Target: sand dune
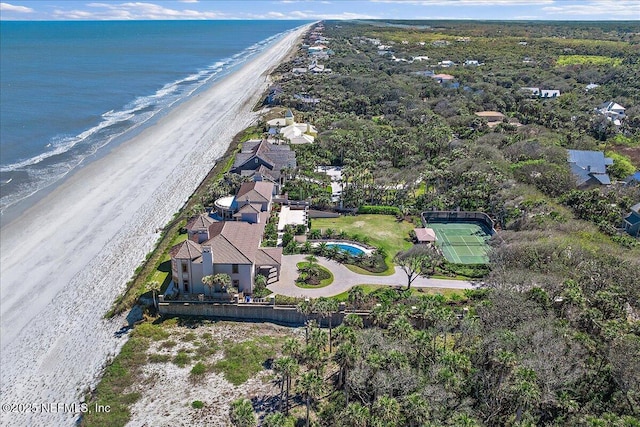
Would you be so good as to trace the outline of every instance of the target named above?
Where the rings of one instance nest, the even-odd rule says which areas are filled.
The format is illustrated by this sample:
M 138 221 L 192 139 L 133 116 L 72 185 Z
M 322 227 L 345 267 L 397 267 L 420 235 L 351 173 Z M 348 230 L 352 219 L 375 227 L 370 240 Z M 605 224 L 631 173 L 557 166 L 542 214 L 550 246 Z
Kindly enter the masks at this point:
M 175 109 L 157 123 L 103 157 L 83 167 L 50 194 L 2 230 L 0 238 L 0 357 L 2 368 L 0 373 L 2 404 L 78 403 L 81 395 L 95 383 L 106 361 L 116 353 L 126 338 L 115 338 L 114 333 L 123 324 L 123 319 L 104 320 L 103 316 L 159 236 L 156 231 L 170 220 L 224 152 L 235 134 L 255 121 L 256 117 L 250 110 L 267 85 L 267 72 L 278 64 L 296 43 L 305 27 L 290 33 L 240 69 Z M 78 414 L 46 413 L 30 407 L 26 414 L 2 412 L 2 425 L 72 425 Z

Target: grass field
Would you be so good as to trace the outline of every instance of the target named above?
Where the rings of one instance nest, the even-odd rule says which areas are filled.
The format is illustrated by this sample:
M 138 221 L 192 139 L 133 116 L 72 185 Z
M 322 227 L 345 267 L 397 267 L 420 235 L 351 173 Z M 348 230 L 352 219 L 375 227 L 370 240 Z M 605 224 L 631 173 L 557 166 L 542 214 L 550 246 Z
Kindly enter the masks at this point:
M 605 56 L 591 55 L 560 55 L 555 64 L 559 66 L 578 65 L 590 64 L 588 65 L 600 65 L 611 66 L 615 67 L 622 64 L 622 58 L 614 58 Z
M 458 222 L 445 223 L 441 222 L 432 222 L 427 226 L 435 231 L 437 238 L 436 242 L 442 251 L 446 259 L 452 263 L 467 264 L 482 264 L 488 262 L 487 252 L 488 248 L 485 240 L 490 236 L 485 229 L 476 223 Z
M 320 218 L 312 220 L 312 229 L 319 229 L 323 231 L 331 228 L 335 232 L 343 231 L 351 235 L 357 234 L 361 236 L 367 236 L 371 245 L 382 248 L 387 252 L 387 266 L 392 266 L 391 260 L 396 253 L 402 250 L 407 250 L 413 245 L 409 240 L 409 232 L 414 229 L 414 224 L 404 221 L 399 223 L 394 216 L 384 215 L 362 214 L 364 215 L 346 216 L 342 216 L 338 218 Z M 365 274 L 372 274 L 368 272 Z

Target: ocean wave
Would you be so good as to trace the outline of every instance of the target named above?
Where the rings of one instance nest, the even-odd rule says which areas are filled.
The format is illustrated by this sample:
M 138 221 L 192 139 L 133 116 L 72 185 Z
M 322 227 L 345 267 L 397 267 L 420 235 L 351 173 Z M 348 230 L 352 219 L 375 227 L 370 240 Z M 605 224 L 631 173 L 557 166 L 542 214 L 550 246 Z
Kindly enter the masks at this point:
M 92 155 L 115 139 L 143 125 L 160 113 L 164 112 L 177 103 L 186 99 L 199 89 L 261 52 L 274 41 L 291 31 L 289 30 L 264 39 L 228 57 L 220 59 L 203 69 L 164 85 L 152 94 L 138 97 L 118 110 L 110 110 L 103 113 L 98 124 L 74 136 L 60 135 L 53 137 L 45 147 L 47 150 L 35 156 L 9 164 L 0 166 L 0 173 L 22 172 L 28 172 L 29 180 L 20 182 L 13 191 L 4 193 L 0 199 L 0 212 L 9 206 L 60 180 L 75 168 L 87 157 Z M 18 184 L 15 180 L 12 184 Z

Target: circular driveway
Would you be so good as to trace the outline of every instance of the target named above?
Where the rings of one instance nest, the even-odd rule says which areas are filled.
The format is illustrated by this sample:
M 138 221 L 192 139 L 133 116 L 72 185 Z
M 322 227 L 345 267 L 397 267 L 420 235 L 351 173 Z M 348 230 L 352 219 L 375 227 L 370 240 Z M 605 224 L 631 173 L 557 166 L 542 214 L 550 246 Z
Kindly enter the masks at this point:
M 287 255 L 282 257 L 280 280 L 267 286 L 273 292 L 277 294 L 294 297 L 308 297 L 313 298 L 333 296 L 347 291 L 357 285 L 368 284 L 406 287 L 407 275 L 400 267 L 396 266 L 394 274 L 387 276 L 378 276 L 359 274 L 351 271 L 343 265 L 335 261 L 322 257 L 317 257 L 319 264 L 331 271 L 334 276 L 333 283 L 325 287 L 314 289 L 306 289 L 297 287 L 295 283 L 298 273 L 296 264 L 305 260 L 306 255 Z M 412 284 L 412 288 L 430 288 L 471 289 L 478 287 L 471 282 L 458 280 L 417 277 Z

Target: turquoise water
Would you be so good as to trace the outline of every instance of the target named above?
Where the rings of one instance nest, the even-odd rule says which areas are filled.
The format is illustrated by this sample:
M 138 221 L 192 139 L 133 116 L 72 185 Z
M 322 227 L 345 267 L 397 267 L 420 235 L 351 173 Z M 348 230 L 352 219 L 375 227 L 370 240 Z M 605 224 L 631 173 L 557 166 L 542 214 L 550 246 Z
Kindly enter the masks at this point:
M 336 247 L 341 250 L 347 252 L 352 255 L 357 256 L 365 253 L 364 252 L 364 251 L 354 246 L 348 244 L 344 244 L 340 243 L 341 244 L 327 244 L 327 247 L 331 248 L 332 247 Z
M 162 21 L 20 22 L 0 21 L 0 176 L 0 211 L 33 193 L 57 181 L 102 150 L 124 140 L 168 111 L 261 51 L 282 33 L 302 25 L 303 21 Z

